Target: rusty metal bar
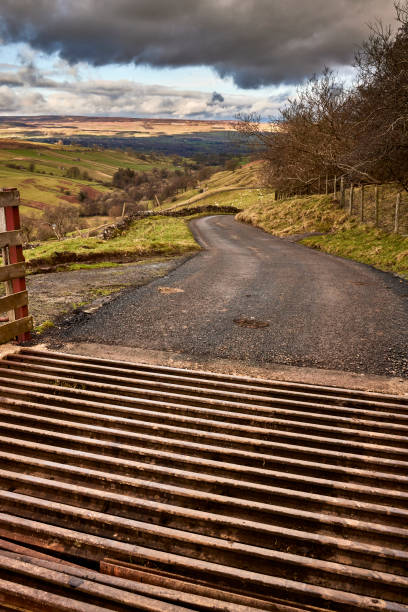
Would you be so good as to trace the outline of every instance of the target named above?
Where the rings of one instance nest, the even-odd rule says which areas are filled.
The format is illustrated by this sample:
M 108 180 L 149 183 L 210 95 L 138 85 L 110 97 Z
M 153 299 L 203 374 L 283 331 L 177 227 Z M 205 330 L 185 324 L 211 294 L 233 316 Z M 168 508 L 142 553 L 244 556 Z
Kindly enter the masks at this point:
M 189 417 L 167 417 L 162 413 L 133 410 L 130 418 L 104 414 L 102 409 L 98 415 L 98 403 L 92 406 L 96 410 L 89 410 L 89 401 L 78 406 L 78 402 L 84 398 L 85 390 L 71 389 L 72 398 L 68 397 L 66 387 L 62 388 L 61 396 L 59 387 L 37 383 L 36 388 L 44 391 L 43 396 L 52 402 L 51 406 L 47 401 L 42 409 L 43 416 L 30 418 L 29 398 L 41 399 L 39 391 L 23 391 L 29 383 L 22 381 L 23 393 L 11 387 L 16 384 L 14 379 L 3 379 L 11 399 L 4 398 L 0 400 L 3 407 L 3 415 L 10 422 L 17 418 L 35 427 L 47 418 L 50 425 L 57 418 L 63 422 L 63 426 L 68 430 L 77 428 L 76 422 L 84 423 L 82 428 L 88 430 L 103 424 L 101 431 L 110 439 L 120 439 L 127 436 L 132 439 L 154 435 L 164 436 L 169 440 L 169 444 L 179 444 L 177 441 L 199 443 L 204 434 L 208 447 L 224 444 L 226 449 L 272 455 L 278 449 L 285 454 L 290 452 L 289 456 L 303 458 L 307 455 L 319 455 L 324 454 L 334 460 L 339 453 L 344 453 L 362 464 L 374 463 L 382 466 L 383 471 L 405 471 L 408 458 L 408 450 L 405 437 L 392 434 L 382 434 L 343 428 L 336 428 L 337 438 L 329 427 L 319 425 L 312 428 L 313 434 L 308 435 L 301 431 L 301 424 L 271 419 L 271 429 L 239 425 Z M 12 411 L 7 411 L 7 406 L 27 414 L 14 416 Z M 15 395 L 20 401 L 12 400 Z M 365 460 L 358 459 L 361 455 Z
M 0 597 L 6 595 L 5 603 L 17 605 L 19 610 L 36 611 L 48 610 L 52 612 L 61 610 L 79 612 L 100 612 L 111 610 L 113 605 L 115 610 L 140 610 L 152 612 L 183 612 L 184 607 L 156 600 L 105 584 L 93 573 L 89 579 L 87 570 L 76 570 L 71 566 L 63 567 L 59 565 L 26 558 L 21 559 L 0 553 L 0 573 L 15 580 L 6 582 L 0 578 Z M 24 584 L 25 580 L 35 587 Z
M 372 525 L 359 520 L 343 518 L 300 510 L 281 509 L 265 504 L 262 522 L 250 519 L 251 503 L 247 503 L 247 517 L 244 522 L 234 503 L 225 498 L 216 505 L 213 512 L 206 510 L 178 506 L 176 498 L 166 503 L 138 498 L 132 499 L 118 491 L 113 492 L 97 490 L 94 480 L 84 478 L 81 486 L 68 482 L 58 482 L 48 479 L 57 475 L 50 469 L 49 478 L 34 477 L 0 469 L 0 482 L 2 489 L 10 488 L 14 483 L 18 491 L 22 490 L 33 498 L 37 496 L 50 502 L 61 502 L 68 506 L 72 504 L 100 513 L 108 505 L 112 514 L 139 522 L 138 538 L 142 538 L 142 531 L 150 531 L 150 525 L 160 525 L 161 519 L 166 515 L 166 527 L 182 532 L 185 528 L 200 536 L 216 537 L 221 532 L 224 539 L 231 541 L 238 539 L 240 543 L 266 548 L 272 548 L 284 552 L 289 550 L 293 553 L 302 555 L 319 547 L 319 557 L 326 560 L 341 561 L 348 555 L 350 561 L 368 569 L 405 574 L 405 567 L 408 555 L 407 551 L 408 530 L 376 524 Z M 0 492 L 0 503 L 4 506 L 11 495 L 16 508 L 22 503 L 18 495 Z M 231 507 L 233 516 L 225 515 L 227 505 Z M 149 526 L 144 522 L 149 516 Z M 92 484 L 92 490 L 86 488 Z M 162 537 L 165 532 L 160 530 Z
M 345 426 L 349 428 L 361 430 L 367 427 L 372 433 L 393 434 L 406 434 L 408 430 L 408 415 L 398 410 L 397 414 L 393 412 L 380 412 L 361 409 L 340 408 L 335 411 L 325 411 L 327 405 L 322 405 L 319 412 L 315 404 L 308 405 L 315 411 L 297 410 L 293 407 L 289 411 L 286 406 L 282 408 L 242 404 L 239 412 L 230 410 L 236 406 L 225 402 L 219 405 L 209 404 L 202 408 L 197 406 L 158 401 L 151 399 L 144 399 L 145 393 L 143 389 L 140 393 L 136 387 L 132 390 L 126 389 L 124 397 L 120 397 L 121 388 L 117 387 L 114 397 L 125 404 L 131 396 L 135 398 L 142 396 L 132 403 L 147 415 L 161 412 L 166 419 L 165 413 L 169 413 L 177 419 L 176 415 L 201 417 L 215 419 L 226 423 L 247 424 L 259 427 L 266 427 L 272 423 L 281 424 L 287 421 L 287 427 L 296 427 L 320 430 L 329 432 L 335 427 Z M 31 367 L 26 364 L 20 364 L 14 360 L 12 366 L 0 366 L 0 382 L 1 380 L 1 368 L 5 367 L 7 376 L 24 377 L 24 381 L 30 378 L 36 379 Z M 100 414 L 127 416 L 137 415 L 136 410 L 130 407 L 102 404 L 95 410 Z M 65 373 L 64 369 L 53 372 L 57 384 L 62 384 L 67 381 L 67 377 L 61 378 L 58 373 Z M 84 387 L 84 376 L 78 378 L 72 378 L 72 386 Z M 40 370 L 45 372 L 46 368 L 40 365 Z M 337 430 L 333 430 L 333 435 L 337 434 Z M 389 404 L 386 409 L 391 410 Z
M 209 381 L 199 380 L 202 384 L 197 386 L 197 380 L 188 378 L 156 373 L 151 376 L 143 372 L 134 372 L 113 368 L 94 366 L 89 366 L 85 368 L 81 362 L 49 360 L 43 357 L 33 357 L 21 352 L 17 355 L 10 356 L 8 361 L 1 364 L 3 368 L 10 367 L 32 371 L 56 373 L 72 378 L 79 377 L 86 380 L 103 382 L 107 380 L 118 385 L 143 389 L 161 389 L 170 391 L 175 390 L 193 393 L 197 396 L 204 396 L 208 398 L 226 398 L 230 399 L 238 398 L 241 403 L 234 406 L 245 412 L 245 407 L 242 403 L 245 399 L 261 406 L 265 403 L 272 406 L 281 401 L 285 404 L 299 406 L 299 403 L 316 404 L 322 404 L 319 409 L 342 409 L 350 407 L 354 410 L 358 406 L 366 409 L 368 413 L 378 410 L 386 409 L 391 405 L 389 401 L 375 401 L 371 399 L 345 397 L 344 395 L 334 396 L 311 392 L 305 393 L 290 389 L 278 389 L 230 383 L 216 383 Z M 404 398 L 398 398 L 401 400 L 393 406 L 400 411 L 405 405 L 408 416 L 408 404 Z M 294 398 L 290 400 L 285 402 L 285 398 Z M 254 405 L 250 411 L 253 413 Z
M 137 595 L 160 599 L 157 589 L 175 591 L 178 596 L 165 602 L 199 610 L 239 610 L 239 606 L 256 609 L 342 611 L 382 610 L 402 612 L 408 605 L 408 399 L 334 388 L 265 381 L 106 361 L 24 349 L 22 353 L 0 361 L 0 537 L 69 556 L 76 565 L 98 563 L 111 574 L 105 580 L 120 580 L 149 589 Z M 99 605 L 109 588 L 118 590 L 117 609 L 126 609 L 120 587 L 88 575 L 83 593 L 77 595 L 85 605 L 93 592 L 97 598 L 91 605 Z M 57 569 L 48 558 L 35 561 L 36 570 L 19 568 L 25 586 L 37 587 L 38 567 L 50 574 Z M 50 592 L 63 596 L 63 580 L 48 581 Z M 5 561 L 2 566 L 0 542 L 0 581 L 9 582 Z M 72 577 L 83 570 L 75 568 L 61 572 Z M 21 563 L 16 551 L 8 551 L 8 558 Z
M 3 564 L 7 570 L 7 559 L 11 559 L 13 569 L 32 579 L 36 579 L 39 584 L 53 581 L 64 589 L 69 586 L 74 599 L 76 595 L 75 589 L 79 588 L 79 593 L 92 594 L 93 598 L 100 597 L 120 605 L 120 609 L 133 610 L 135 604 L 138 610 L 153 610 L 159 612 L 179 612 L 190 609 L 215 612 L 251 612 L 256 609 L 277 610 L 265 601 L 240 597 L 247 600 L 241 605 L 233 593 L 218 590 L 213 593 L 214 597 L 206 596 L 196 593 L 192 587 L 186 592 L 181 589 L 167 588 L 163 585 L 131 580 L 121 577 L 109 572 L 98 572 L 83 567 L 70 565 L 64 561 L 38 558 L 29 558 L 25 555 L 0 551 L 0 573 Z M 69 576 L 74 578 L 65 585 Z
M 56 418 L 38 416 L 38 408 L 45 409 L 39 403 L 34 415 L 24 414 L 19 411 L 3 410 L 0 430 L 4 432 L 19 428 L 23 425 L 31 439 L 42 439 L 41 430 L 49 432 L 61 432 L 78 437 L 88 434 L 84 439 L 86 443 L 93 438 L 118 445 L 116 452 L 123 448 L 123 457 L 133 456 L 127 451 L 139 446 L 146 452 L 150 449 L 160 450 L 164 449 L 190 456 L 226 461 L 252 467 L 271 469 L 276 466 L 289 465 L 304 471 L 304 465 L 316 468 L 323 465 L 323 471 L 333 472 L 333 465 L 337 473 L 342 473 L 342 466 L 346 463 L 350 475 L 350 468 L 357 468 L 360 472 L 357 477 L 360 482 L 371 483 L 377 482 L 369 477 L 372 470 L 380 472 L 383 479 L 389 475 L 405 477 L 407 472 L 407 461 L 376 457 L 375 452 L 384 447 L 370 446 L 373 455 L 369 455 L 362 445 L 356 445 L 355 450 L 359 450 L 359 454 L 347 452 L 343 449 L 331 450 L 274 442 L 263 443 L 268 447 L 258 451 L 254 440 L 237 437 L 238 448 L 225 446 L 232 437 L 195 431 L 191 441 L 187 432 L 184 441 L 183 436 L 188 428 L 166 428 L 163 433 L 171 432 L 180 434 L 179 438 L 118 429 L 85 424 L 71 420 L 62 420 L 60 409 L 53 408 Z M 154 424 L 146 424 L 146 429 L 153 434 L 157 428 Z M 203 437 L 210 440 L 213 444 L 202 443 Z M 391 454 L 396 449 L 390 448 Z M 1 400 L 7 404 L 8 400 Z M 266 450 L 272 451 L 270 455 Z
M 326 602 L 330 605 L 329 609 L 341 612 L 358 612 L 372 610 L 383 610 L 391 612 L 406 612 L 406 606 L 394 600 L 374 597 L 375 587 L 379 588 L 381 576 L 377 574 L 372 575 L 372 595 L 368 596 L 356 593 L 327 588 L 293 579 L 284 579 L 277 576 L 261 574 L 253 571 L 185 557 L 173 553 L 163 552 L 111 539 L 104 537 L 14 516 L 6 513 L 0 513 L 0 536 L 9 536 L 12 532 L 14 537 L 27 543 L 47 547 L 52 542 L 53 549 L 68 554 L 81 554 L 83 558 L 100 562 L 107 557 L 166 570 L 198 580 L 203 580 L 218 584 L 220 588 L 238 589 L 245 591 L 250 596 L 284 597 L 311 605 L 324 606 Z
M 207 386 L 223 384 L 232 384 L 238 387 L 247 386 L 270 391 L 275 394 L 279 389 L 296 390 L 302 390 L 307 394 L 313 395 L 319 393 L 342 396 L 356 399 L 361 397 L 372 401 L 379 400 L 384 403 L 388 400 L 395 401 L 402 405 L 408 405 L 408 398 L 387 394 L 370 392 L 331 386 L 326 386 L 303 383 L 248 377 L 185 369 L 166 366 L 152 365 L 97 358 L 74 354 L 68 354 L 49 351 L 40 351 L 35 349 L 25 348 L 18 355 L 39 359 L 43 359 L 45 355 L 48 362 L 70 363 L 74 362 L 82 364 L 83 370 L 90 371 L 93 367 L 104 368 L 116 371 L 124 370 L 133 374 L 138 372 L 149 373 L 154 377 L 161 376 L 169 376 L 179 379 L 194 379 L 198 388 L 200 380 Z
M 245 606 L 246 611 L 248 606 L 258 609 L 285 612 L 320 612 L 316 607 L 304 606 L 300 609 L 296 604 L 288 606 L 288 602 L 274 598 L 270 598 L 269 601 L 250 598 L 238 592 L 224 591 L 213 588 L 204 583 L 199 584 L 192 580 L 180 580 L 179 577 L 167 572 L 160 572 L 153 569 L 111 559 L 104 559 L 100 564 L 100 570 L 104 573 L 113 576 L 127 578 L 145 584 L 171 588 L 183 592 L 193 593 L 197 595 L 208 597 L 215 597 L 221 607 L 226 604 L 219 602 L 232 602 L 237 608 L 233 608 L 234 612 L 240 607 Z

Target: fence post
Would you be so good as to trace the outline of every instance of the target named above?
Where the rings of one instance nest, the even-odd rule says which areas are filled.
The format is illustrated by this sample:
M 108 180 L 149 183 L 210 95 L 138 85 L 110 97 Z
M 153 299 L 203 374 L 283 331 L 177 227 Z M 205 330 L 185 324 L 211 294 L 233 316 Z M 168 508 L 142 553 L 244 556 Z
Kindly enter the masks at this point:
M 334 199 L 337 199 L 337 178 L 335 175 L 333 182 L 333 193 Z
M 352 184 L 350 185 L 349 204 L 349 215 L 351 216 L 353 211 L 354 193 L 354 185 Z
M 345 199 L 344 182 L 344 178 L 345 177 L 341 176 L 340 183 L 340 203 L 341 207 L 345 208 Z
M 378 227 L 379 223 L 379 189 L 377 184 L 375 187 L 375 226 Z
M 398 192 L 395 206 L 395 210 L 394 229 L 394 233 L 399 233 L 399 214 L 401 199 L 401 193 L 399 193 Z
M 325 187 L 325 194 L 328 195 L 329 191 L 329 187 L 328 174 L 326 174 Z
M 5 232 L 17 231 L 21 229 L 19 210 L 20 197 L 17 189 L 13 188 L 11 189 L 2 189 L 0 192 L 0 199 L 5 200 L 0 207 L 0 229 Z M 2 249 L 3 259 L 4 265 L 18 264 L 24 262 L 23 249 L 20 243 L 19 245 L 10 245 Z M 19 278 L 15 278 L 6 282 L 6 295 L 9 295 L 26 291 L 26 285 L 25 276 Z M 13 312 L 9 314 L 9 321 L 15 321 L 28 316 L 28 305 L 16 307 Z M 30 332 L 27 331 L 17 336 L 19 342 L 28 341 L 31 337 Z
M 365 201 L 364 203 L 365 190 L 365 186 L 363 185 L 361 185 L 360 200 L 360 221 L 363 222 L 364 222 L 364 207 Z

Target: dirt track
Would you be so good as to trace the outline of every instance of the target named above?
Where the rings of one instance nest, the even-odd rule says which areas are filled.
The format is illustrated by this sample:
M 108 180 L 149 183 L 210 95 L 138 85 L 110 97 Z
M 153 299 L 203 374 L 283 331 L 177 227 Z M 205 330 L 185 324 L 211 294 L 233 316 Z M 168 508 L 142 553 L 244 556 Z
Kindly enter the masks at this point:
M 186 261 L 184 256 L 171 259 L 158 258 L 127 264 L 119 265 L 112 268 L 103 268 L 83 269 L 74 271 L 31 275 L 27 277 L 30 300 L 30 313 L 33 314 L 36 325 L 63 315 L 68 315 L 75 308 L 82 307 L 94 309 L 103 302 L 109 301 L 116 292 L 128 287 L 138 287 L 163 276 L 173 269 L 181 262 Z

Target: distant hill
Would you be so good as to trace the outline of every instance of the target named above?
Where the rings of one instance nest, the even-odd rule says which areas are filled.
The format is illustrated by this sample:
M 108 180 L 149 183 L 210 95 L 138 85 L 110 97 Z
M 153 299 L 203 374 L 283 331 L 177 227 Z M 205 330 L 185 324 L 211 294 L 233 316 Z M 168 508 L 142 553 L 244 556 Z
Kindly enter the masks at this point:
M 27 117 L 19 116 L 12 117 L 2 116 L 0 120 L 0 137 L 27 138 L 35 131 L 45 137 L 61 137 L 93 135 L 132 137 L 147 137 L 152 136 L 221 131 L 234 131 L 234 121 L 167 119 L 157 119 L 110 117 L 47 116 Z
M 88 147 L 96 146 L 105 148 L 130 149 L 142 153 L 151 152 L 189 157 L 200 155 L 207 157 L 217 155 L 225 156 L 249 153 L 248 145 L 242 142 L 233 121 L 212 121 L 196 120 L 93 117 L 46 117 L 0 117 L 0 138 L 22 139 L 53 144 L 74 145 Z

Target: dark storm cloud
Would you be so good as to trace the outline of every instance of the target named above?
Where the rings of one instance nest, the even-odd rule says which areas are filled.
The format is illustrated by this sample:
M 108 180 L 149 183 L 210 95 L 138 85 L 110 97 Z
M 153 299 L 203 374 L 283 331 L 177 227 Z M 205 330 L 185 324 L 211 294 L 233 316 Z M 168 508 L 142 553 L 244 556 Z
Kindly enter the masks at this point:
M 213 105 L 221 103 L 221 105 L 224 101 L 224 97 L 221 94 L 217 92 L 213 92 L 212 96 L 211 97 L 210 104 Z
M 42 74 L 33 63 L 29 63 L 22 66 L 12 72 L 11 71 L 3 72 L 0 71 L 0 85 L 7 85 L 13 87 L 24 87 L 47 88 L 57 87 L 61 84 L 51 79 L 50 79 Z
M 222 76 L 231 76 L 239 86 L 246 88 L 283 82 L 296 83 L 327 65 L 346 65 L 352 60 L 353 50 L 367 35 L 367 23 L 381 17 L 387 22 L 393 21 L 393 0 L 40 0 L 2 0 L 0 9 L 1 33 L 5 41 L 27 41 L 35 48 L 48 52 L 58 51 L 70 63 L 85 61 L 95 65 L 132 62 L 160 67 L 167 66 L 171 67 L 205 65 L 212 67 Z

